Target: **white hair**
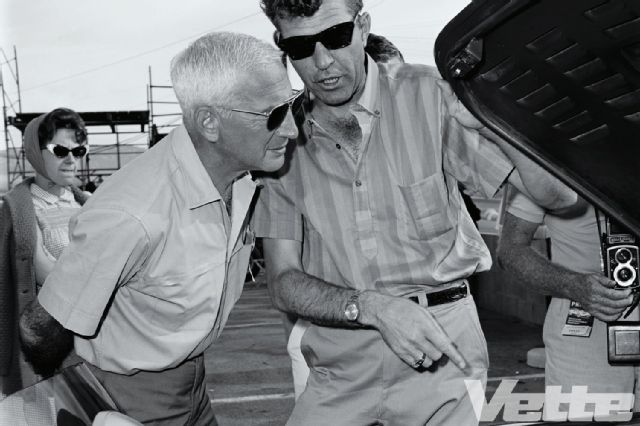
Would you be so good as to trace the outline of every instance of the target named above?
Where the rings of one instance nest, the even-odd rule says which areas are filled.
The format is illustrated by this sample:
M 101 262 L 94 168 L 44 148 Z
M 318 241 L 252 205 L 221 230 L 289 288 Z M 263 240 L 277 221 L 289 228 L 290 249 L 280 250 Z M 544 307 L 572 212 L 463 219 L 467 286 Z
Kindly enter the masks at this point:
M 203 36 L 196 40 L 172 59 L 171 64 L 171 78 L 174 90 L 186 120 L 191 119 L 190 114 L 196 107 L 203 105 L 222 105 L 234 97 L 234 89 L 242 89 L 236 87 L 241 75 L 253 74 L 262 72 L 265 67 L 281 61 L 281 54 L 272 46 L 267 43 L 249 35 L 229 32 L 214 32 Z

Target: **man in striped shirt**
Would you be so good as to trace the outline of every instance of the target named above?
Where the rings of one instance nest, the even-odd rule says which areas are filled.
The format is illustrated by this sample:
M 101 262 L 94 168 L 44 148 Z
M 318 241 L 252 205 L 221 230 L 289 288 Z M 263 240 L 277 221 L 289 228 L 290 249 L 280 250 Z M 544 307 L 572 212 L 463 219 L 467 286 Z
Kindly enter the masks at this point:
M 361 14 L 362 0 L 332 0 L 308 1 L 262 0 L 262 8 L 277 28 L 279 44 L 306 85 L 307 98 L 297 140 L 289 146 L 287 164 L 275 177 L 265 179 L 256 211 L 256 233 L 263 238 L 271 296 L 277 308 L 313 322 L 302 338 L 302 350 L 311 371 L 306 388 L 297 402 L 288 424 L 415 424 L 458 425 L 478 423 L 464 386 L 464 379 L 486 380 L 488 361 L 486 345 L 465 278 L 491 266 L 490 254 L 461 201 L 458 182 L 490 198 L 507 179 L 542 204 L 558 207 L 574 202 L 575 195 L 505 144 L 509 157 L 485 138 L 489 133 L 460 105 L 449 88 L 430 67 L 405 64 L 377 65 L 363 52 L 371 21 L 367 13 Z

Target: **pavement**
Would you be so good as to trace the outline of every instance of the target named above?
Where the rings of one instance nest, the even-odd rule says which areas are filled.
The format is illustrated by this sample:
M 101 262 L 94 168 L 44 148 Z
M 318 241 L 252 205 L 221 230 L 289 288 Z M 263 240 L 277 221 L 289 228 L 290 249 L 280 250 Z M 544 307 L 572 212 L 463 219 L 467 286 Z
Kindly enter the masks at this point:
M 243 294 L 231 314 L 223 334 L 205 354 L 207 373 L 207 386 L 218 421 L 223 426 L 284 425 L 294 405 L 293 386 L 281 314 L 272 307 L 263 281 L 246 283 Z M 544 387 L 544 370 L 526 366 L 526 354 L 530 348 L 542 346 L 542 328 L 491 311 L 479 310 L 479 316 L 488 344 L 491 365 L 486 394 L 489 399 L 504 378 L 519 380 L 514 392 L 542 392 Z M 505 424 L 499 422 L 483 424 Z

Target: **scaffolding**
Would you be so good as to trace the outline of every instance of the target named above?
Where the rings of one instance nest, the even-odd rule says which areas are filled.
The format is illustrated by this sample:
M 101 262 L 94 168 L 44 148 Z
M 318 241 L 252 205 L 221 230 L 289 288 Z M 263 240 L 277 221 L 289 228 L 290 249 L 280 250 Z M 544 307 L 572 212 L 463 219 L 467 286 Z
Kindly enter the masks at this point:
M 172 90 L 172 85 L 153 85 L 151 67 L 149 67 L 149 82 L 147 86 L 147 110 L 78 112 L 85 122 L 91 147 L 90 152 L 83 161 L 79 173 L 79 177 L 84 187 L 96 187 L 106 178 L 138 155 L 154 145 L 173 128 L 181 124 L 182 116 Z M 0 70 L 0 84 L 2 88 L 4 129 L 6 154 L 7 180 L 7 190 L 34 173 L 26 158 L 21 136 L 14 135 L 11 129 L 16 129 L 22 134 L 29 122 L 39 116 L 43 112 L 22 112 L 22 106 L 17 53 L 14 46 L 12 58 L 8 58 L 2 50 L 4 61 Z M 18 97 L 15 101 L 11 99 L 7 86 L 9 82 Z M 3 69 L 8 69 L 11 79 L 5 79 Z
M 2 62 L 0 65 L 0 86 L 2 94 L 3 125 L 5 144 L 5 149 L 7 177 L 7 187 L 10 188 L 12 184 L 12 177 L 14 173 L 19 173 L 23 172 L 25 166 L 24 162 L 16 161 L 13 165 L 11 159 L 14 158 L 20 158 L 21 142 L 17 145 L 14 135 L 10 130 L 9 115 L 11 113 L 15 115 L 22 113 L 22 105 L 20 91 L 20 84 L 17 52 L 15 46 L 13 48 L 13 57 L 9 58 L 1 47 L 0 52 L 2 56 Z M 9 88 L 4 78 L 7 70 L 11 78 L 5 79 L 11 83 Z M 16 94 L 17 98 L 14 100 L 8 91 L 14 90 Z
M 171 129 L 176 127 L 182 123 L 182 114 L 180 110 L 171 85 L 159 85 L 153 84 L 152 73 L 151 67 L 148 67 L 148 73 L 149 83 L 147 87 L 147 103 L 149 111 L 149 147 L 151 147 L 164 137 Z

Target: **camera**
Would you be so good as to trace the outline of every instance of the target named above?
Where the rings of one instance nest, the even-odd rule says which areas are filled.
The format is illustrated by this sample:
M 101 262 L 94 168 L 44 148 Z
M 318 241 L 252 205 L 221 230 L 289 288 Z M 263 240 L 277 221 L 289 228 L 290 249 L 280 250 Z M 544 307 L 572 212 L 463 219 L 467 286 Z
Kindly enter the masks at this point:
M 616 288 L 621 289 L 631 288 L 634 292 L 640 290 L 640 281 L 638 272 L 639 246 L 638 248 L 637 238 L 621 225 L 609 217 L 606 217 L 605 224 L 605 233 L 602 239 L 604 267 L 605 274 L 611 279 L 616 282 Z

